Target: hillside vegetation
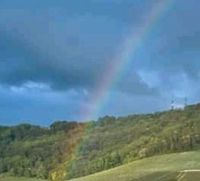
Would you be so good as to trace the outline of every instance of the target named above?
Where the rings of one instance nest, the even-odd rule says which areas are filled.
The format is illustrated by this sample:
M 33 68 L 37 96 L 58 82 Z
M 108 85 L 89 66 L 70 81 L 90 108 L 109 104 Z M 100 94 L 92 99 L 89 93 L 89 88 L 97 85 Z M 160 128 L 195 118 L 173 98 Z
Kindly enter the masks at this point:
M 31 177 L 54 180 L 56 181 L 84 176 L 112 168 L 148 157 L 158 155 L 196 150 L 200 149 L 200 104 L 186 107 L 184 110 L 176 110 L 163 112 L 152 114 L 136 115 L 116 118 L 107 116 L 99 119 L 96 123 L 92 121 L 85 123 L 79 123 L 63 121 L 58 121 L 54 123 L 48 128 L 43 128 L 36 126 L 26 124 L 10 127 L 0 127 L 0 173 L 6 173 L 12 176 L 20 176 Z M 177 164 L 172 162 L 171 164 Z

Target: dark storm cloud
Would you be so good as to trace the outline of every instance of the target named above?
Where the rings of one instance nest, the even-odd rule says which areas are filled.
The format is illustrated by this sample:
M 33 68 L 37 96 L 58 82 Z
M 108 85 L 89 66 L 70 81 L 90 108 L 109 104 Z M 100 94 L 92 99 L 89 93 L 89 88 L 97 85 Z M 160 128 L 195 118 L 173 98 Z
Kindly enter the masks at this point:
M 177 43 L 177 47 L 179 50 L 180 51 L 195 51 L 200 49 L 200 30 L 197 32 L 193 32 L 195 33 L 190 35 L 184 36 L 179 37 Z
M 18 40 L 17 38 L 8 36 L 7 33 L 0 31 L 0 45 L 1 49 L 0 62 L 0 75 L 1 73 L 0 79 L 2 84 L 13 85 L 20 85 L 28 81 L 45 82 L 49 83 L 51 85 L 56 88 L 69 87 L 75 84 L 74 86 L 81 86 L 82 83 L 87 85 L 88 84 L 92 84 L 93 78 L 88 75 L 89 71 L 81 72 L 85 69 L 78 70 L 78 65 L 75 67 L 64 64 L 62 68 L 62 63 L 59 59 L 55 61 L 52 56 L 45 55 L 45 52 L 40 52 L 37 47 L 32 46 L 28 43 L 22 39 Z M 72 63 L 79 58 L 81 59 L 81 57 L 73 57 L 67 61 Z M 85 82 L 81 82 L 81 80 L 85 80 Z
M 39 28 L 39 32 L 31 30 L 34 27 L 26 27 L 31 24 L 27 25 L 22 28 L 20 24 L 13 27 L 0 27 L 0 62 L 1 66 L 0 71 L 1 76 L 0 77 L 1 83 L 11 85 L 20 85 L 27 81 L 45 82 L 49 83 L 52 87 L 60 89 L 61 88 L 69 88 L 73 86 L 93 86 L 105 66 L 106 61 L 105 57 L 108 52 L 104 52 L 97 46 L 107 46 L 107 44 L 103 44 L 100 42 L 94 42 L 101 45 L 95 45 L 92 38 L 87 45 L 84 39 L 88 35 L 83 32 L 81 36 L 85 37 L 79 39 L 78 35 L 74 37 L 70 35 L 66 37 L 64 33 L 68 32 L 53 32 L 52 36 L 48 28 L 41 24 L 42 28 Z M 89 23 L 86 16 L 86 22 L 82 23 Z M 34 24 L 39 27 L 40 27 L 40 24 Z M 76 29 L 80 32 L 80 28 Z M 55 37 L 51 37 L 55 34 L 56 33 Z M 72 29 L 75 27 L 69 27 Z M 94 35 L 94 38 L 98 35 Z M 54 38 L 58 38 L 55 41 Z M 98 66 L 98 72 L 96 69 Z
M 173 2 L 173 6 L 170 11 L 159 23 L 150 37 L 146 43 L 144 49 L 142 53 L 145 54 L 141 59 L 139 63 L 142 69 L 146 69 L 146 71 L 155 71 L 165 80 L 169 79 L 173 80 L 173 77 L 184 74 L 190 79 L 199 79 L 199 71 L 200 63 L 199 59 L 200 41 L 200 24 L 198 23 L 199 19 L 199 12 L 200 4 L 195 0 L 191 0 L 190 2 L 177 0 Z
M 189 78 L 194 79 L 198 79 L 199 77 L 199 71 L 200 63 L 199 59 L 200 41 L 200 33 L 196 33 L 194 34 L 185 36 L 185 35 L 178 37 L 172 41 L 168 42 L 168 44 L 164 46 L 160 49 L 159 54 L 153 54 L 152 56 L 152 60 L 149 61 L 149 65 L 152 68 L 161 72 L 166 72 L 166 76 L 169 77 L 178 74 L 182 73 L 186 74 Z
M 10 0 L 2 0 L 1 2 L 1 6 L 3 10 L 12 9 L 25 9 L 31 11 L 40 11 L 44 14 L 48 14 L 51 10 L 55 13 L 60 12 L 64 16 L 82 16 L 86 15 L 97 16 L 102 16 L 115 19 L 118 21 L 129 22 L 138 21 L 142 16 L 143 18 L 142 12 L 144 12 L 155 3 L 160 0 L 142 0 L 144 1 L 138 0 L 133 1 L 131 0 L 88 0 L 87 2 L 80 0 L 68 0 L 70 1 L 62 0 L 56 1 L 52 0 L 34 1 L 29 2 L 25 0 L 14 1 Z M 61 19 L 63 18 L 62 16 Z
M 120 17 L 116 19 L 114 11 L 108 14 L 109 10 L 103 11 L 105 3 L 95 2 L 95 5 L 100 3 L 103 7 L 100 8 L 95 6 L 96 11 L 90 13 L 93 15 L 84 15 L 79 11 L 79 17 L 71 13 L 69 18 L 63 11 L 59 12 L 58 10 L 46 9 L 42 12 L 38 10 L 27 11 L 30 7 L 26 4 L 25 9 L 8 9 L 0 11 L 0 62 L 1 66 L 0 71 L 0 81 L 2 85 L 17 86 L 21 86 L 28 81 L 48 83 L 54 89 L 87 88 L 85 89 L 94 88 L 98 84 L 102 76 L 107 73 L 108 64 L 115 64 L 114 55 L 122 42 L 128 29 L 121 20 Z M 123 91 L 130 89 L 136 92 L 144 92 L 149 88 L 141 83 L 140 79 L 137 75 L 138 79 L 134 78 L 134 82 L 130 85 L 123 83 Z M 98 11 L 102 13 L 105 12 L 104 16 L 99 16 L 93 17 Z M 75 3 L 69 4 L 73 10 Z M 86 9 L 82 11 L 90 12 L 84 5 Z M 83 8 L 80 3 L 78 8 Z M 119 7 L 115 8 L 119 13 Z M 121 10 L 126 7 L 126 3 Z M 124 86 L 130 86 L 126 89 Z M 106 16 L 106 11 L 109 16 Z

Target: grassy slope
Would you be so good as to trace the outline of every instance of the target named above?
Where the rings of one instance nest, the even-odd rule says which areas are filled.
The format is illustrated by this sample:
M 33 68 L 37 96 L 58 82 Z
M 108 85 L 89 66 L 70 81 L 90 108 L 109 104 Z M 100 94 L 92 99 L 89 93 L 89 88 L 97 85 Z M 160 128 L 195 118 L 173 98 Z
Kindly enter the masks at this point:
M 191 181 L 189 180 L 195 181 L 199 181 L 200 179 L 200 171 L 199 170 L 197 171 L 191 171 L 183 172 L 178 175 L 178 181 Z
M 106 171 L 102 172 L 92 175 L 76 179 L 70 180 L 73 181 L 117 181 L 115 180 L 124 181 L 176 181 L 180 171 L 194 169 L 200 169 L 200 151 L 195 151 L 197 152 L 187 152 L 174 154 L 170 154 L 161 156 L 157 156 L 141 160 L 135 161 L 135 162 Z M 194 181 L 196 181 L 194 177 L 194 179 L 190 178 Z M 190 174 L 190 177 L 192 177 L 193 174 Z
M 0 176 L 0 181 L 46 181 L 44 180 L 32 178 L 16 177 L 12 177 Z

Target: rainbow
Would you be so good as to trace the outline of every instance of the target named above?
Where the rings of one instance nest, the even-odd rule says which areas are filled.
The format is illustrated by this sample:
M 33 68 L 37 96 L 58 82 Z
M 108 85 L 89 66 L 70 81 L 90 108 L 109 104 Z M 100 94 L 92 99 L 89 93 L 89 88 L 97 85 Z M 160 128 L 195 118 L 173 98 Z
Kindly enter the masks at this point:
M 92 108 L 81 109 L 82 116 L 84 121 L 88 121 L 92 118 L 96 118 L 108 99 L 109 99 L 109 93 L 112 89 L 116 83 L 122 76 L 123 73 L 129 65 L 134 55 L 137 51 L 139 47 L 143 44 L 148 36 L 153 30 L 156 26 L 160 19 L 164 16 L 166 11 L 171 7 L 171 2 L 174 0 L 159 0 L 159 2 L 153 7 L 143 23 L 136 31 L 134 26 L 129 36 L 125 40 L 121 49 L 118 54 L 114 57 L 114 61 L 112 61 L 105 72 L 104 76 L 101 78 L 100 83 L 97 87 L 91 99 L 89 104 L 92 105 Z M 65 162 L 57 167 L 54 171 L 53 176 L 60 176 L 65 179 L 67 173 L 71 173 L 71 166 L 77 161 L 76 156 L 80 147 L 84 144 L 85 136 L 89 132 L 93 130 L 93 126 L 92 122 L 88 122 L 87 124 L 77 129 L 78 138 L 68 149 L 70 148 L 70 153 L 67 158 Z
M 84 121 L 88 121 L 92 118 L 97 117 L 99 113 L 109 98 L 109 93 L 112 88 L 121 77 L 123 72 L 130 63 L 134 55 L 140 46 L 144 43 L 146 38 L 150 34 L 166 11 L 171 7 L 171 2 L 174 0 L 159 0 L 157 4 L 153 7 L 143 23 L 136 31 L 134 27 L 130 34 L 124 42 L 122 47 L 118 54 L 114 57 L 114 61 L 112 61 L 105 72 L 104 76 L 101 78 L 100 83 L 97 87 L 93 95 L 89 104 L 92 105 L 92 108 L 87 109 L 81 109 L 83 116 Z M 71 174 L 72 165 L 77 161 L 76 156 L 81 146 L 84 145 L 85 136 L 91 131 L 92 131 L 94 126 L 91 121 L 84 124 L 86 125 L 78 126 L 74 131 L 73 129 L 71 135 L 74 139 L 68 146 L 68 150 L 67 154 L 63 158 L 64 162 L 57 165 L 50 175 L 51 179 L 56 181 L 58 180 L 62 180 Z
M 123 73 L 123 72 L 130 63 L 133 58 L 134 55 L 137 51 L 140 46 L 144 43 L 146 38 L 152 31 L 156 26 L 161 18 L 164 16 L 167 11 L 171 6 L 173 0 L 161 0 L 156 3 L 156 4 L 151 10 L 150 12 L 144 21 L 141 25 L 141 26 L 136 29 L 134 25 L 130 34 L 124 42 L 120 52 L 114 57 L 114 61 L 110 61 L 112 62 L 108 67 L 103 76 L 101 80 L 99 81 L 100 83 L 95 90 L 91 99 L 90 102 L 91 107 L 86 109 L 83 109 L 82 112 L 84 115 L 82 116 L 84 120 L 88 120 L 91 119 L 96 118 L 105 104 L 106 102 L 109 98 L 109 92 L 120 78 Z

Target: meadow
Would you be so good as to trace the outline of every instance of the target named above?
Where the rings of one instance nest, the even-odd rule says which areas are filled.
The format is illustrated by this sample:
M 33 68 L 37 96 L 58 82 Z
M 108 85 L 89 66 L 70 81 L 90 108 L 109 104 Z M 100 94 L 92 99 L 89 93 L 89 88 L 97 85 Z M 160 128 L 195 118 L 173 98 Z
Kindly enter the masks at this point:
M 189 152 L 170 154 L 148 158 L 141 160 L 135 161 L 129 164 L 105 171 L 99 173 L 84 177 L 75 179 L 69 181 L 199 181 L 200 176 L 200 172 L 190 172 L 190 170 L 200 170 L 200 151 L 194 152 Z M 185 170 L 188 172 L 181 172 Z

